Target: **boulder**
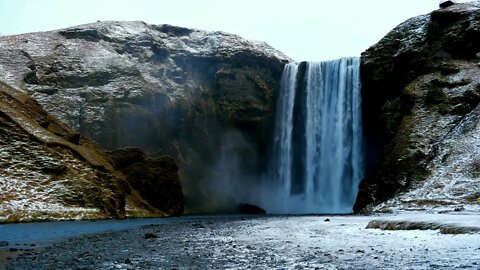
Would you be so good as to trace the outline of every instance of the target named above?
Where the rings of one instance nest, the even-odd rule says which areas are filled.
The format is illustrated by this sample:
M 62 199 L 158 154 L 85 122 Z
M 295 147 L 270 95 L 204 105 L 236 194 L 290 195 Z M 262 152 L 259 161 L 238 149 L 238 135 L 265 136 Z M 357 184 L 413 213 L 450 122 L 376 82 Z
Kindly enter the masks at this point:
M 439 4 L 439 7 L 442 8 L 446 8 L 455 4 L 455 2 L 450 0 L 441 0 Z
M 480 116 L 480 85 L 478 79 L 480 75 L 477 56 L 480 46 L 480 4 L 459 4 L 408 20 L 397 27 L 376 44 L 363 53 L 361 66 L 364 121 L 364 129 L 368 150 L 367 161 L 368 167 L 366 179 L 361 183 L 355 207 L 356 212 L 370 205 L 377 205 L 382 202 L 376 209 L 388 208 L 423 209 L 445 205 L 473 204 L 480 188 L 479 168 L 480 160 L 479 122 Z
M 236 208 L 236 212 L 242 214 L 266 214 L 266 210 L 256 205 L 249 204 L 245 203 L 240 203 Z

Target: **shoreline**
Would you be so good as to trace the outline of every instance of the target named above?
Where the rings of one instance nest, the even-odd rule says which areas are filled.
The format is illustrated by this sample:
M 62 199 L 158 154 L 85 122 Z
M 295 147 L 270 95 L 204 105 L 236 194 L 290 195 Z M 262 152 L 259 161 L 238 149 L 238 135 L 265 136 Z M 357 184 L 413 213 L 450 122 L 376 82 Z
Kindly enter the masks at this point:
M 15 259 L 6 264 L 5 269 L 47 269 L 51 268 L 116 269 L 145 269 L 172 268 L 183 269 L 230 268 L 290 268 L 301 267 L 306 268 L 322 266 L 368 269 L 387 267 L 416 267 L 450 269 L 457 267 L 465 269 L 478 269 L 480 261 L 480 233 L 449 235 L 442 234 L 437 230 L 409 230 L 391 231 L 365 228 L 371 220 L 384 220 L 386 216 L 331 216 L 214 216 L 210 218 L 195 218 L 179 220 L 173 223 L 150 225 L 117 231 L 77 236 L 51 244 L 40 251 L 34 250 L 17 255 Z M 474 223 L 480 216 L 479 214 L 461 217 Z M 456 215 L 442 216 L 434 215 L 438 220 L 450 217 L 460 218 Z M 427 219 L 433 216 L 424 215 Z

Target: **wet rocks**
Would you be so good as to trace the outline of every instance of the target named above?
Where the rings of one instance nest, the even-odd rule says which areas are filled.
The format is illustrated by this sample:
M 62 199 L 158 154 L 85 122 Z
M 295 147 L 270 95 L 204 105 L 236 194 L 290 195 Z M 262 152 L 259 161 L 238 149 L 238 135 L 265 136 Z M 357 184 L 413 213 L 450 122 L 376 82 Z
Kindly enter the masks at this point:
M 0 241 L 0 247 L 4 247 L 9 246 L 9 242 L 7 241 Z

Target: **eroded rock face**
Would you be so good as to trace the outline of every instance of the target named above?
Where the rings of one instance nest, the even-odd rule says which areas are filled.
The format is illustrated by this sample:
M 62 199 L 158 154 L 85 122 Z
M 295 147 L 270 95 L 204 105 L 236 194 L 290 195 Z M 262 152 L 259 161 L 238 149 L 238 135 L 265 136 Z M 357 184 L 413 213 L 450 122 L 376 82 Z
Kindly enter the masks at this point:
M 51 113 L 80 133 L 91 138 L 105 148 L 110 150 L 130 146 L 138 147 L 152 154 L 167 154 L 173 157 L 179 165 L 185 183 L 184 187 L 188 197 L 201 196 L 201 189 L 207 185 L 205 181 L 213 175 L 224 134 L 231 131 L 238 132 L 249 147 L 238 147 L 239 159 L 238 167 L 244 170 L 255 171 L 264 164 L 267 142 L 271 137 L 275 100 L 284 64 L 291 59 L 264 43 L 245 40 L 237 36 L 221 32 L 207 32 L 165 25 L 149 25 L 142 22 L 99 22 L 52 32 L 27 34 L 0 38 L 0 78 L 32 95 Z
M 113 163 L 109 156 L 102 151 L 90 140 L 68 128 L 46 112 L 34 98 L 1 82 L 0 84 L 0 222 L 20 222 L 44 220 L 89 219 L 179 215 L 183 213 L 183 196 L 175 164 L 171 158 L 163 157 L 153 160 L 145 158 L 142 164 L 142 173 L 138 176 L 131 171 L 123 173 L 122 168 L 127 166 L 122 163 Z M 164 177 L 155 183 L 147 186 L 154 192 L 160 188 L 168 189 L 169 194 L 164 192 L 161 200 L 150 200 L 149 194 L 142 192 L 142 186 L 136 185 L 134 181 L 143 181 L 150 170 L 156 170 L 152 175 Z M 171 178 L 174 182 L 168 182 Z
M 479 115 L 480 107 L 480 70 L 479 66 L 480 40 L 480 3 L 459 4 L 408 20 L 393 30 L 378 43 L 362 54 L 362 77 L 365 131 L 370 151 L 369 156 L 370 160 L 378 160 L 371 167 L 367 178 L 361 185 L 355 208 L 357 211 L 372 203 L 387 202 L 376 208 L 386 210 L 397 207 L 423 209 L 433 206 L 459 204 L 474 207 L 480 194 L 480 135 Z M 386 201 L 395 195 L 395 199 Z
M 36 101 L 29 96 L 0 82 L 0 222 L 13 222 L 39 220 L 78 219 L 92 219 L 112 217 L 125 217 L 126 196 L 123 176 L 119 174 L 113 169 L 107 156 L 96 148 L 90 141 L 63 126 L 56 120 L 46 113 Z
M 184 197 L 182 191 L 182 187 L 178 173 L 178 169 L 173 159 L 168 156 L 162 156 L 158 158 L 149 158 L 141 149 L 135 148 L 122 148 L 109 153 L 115 168 L 120 170 L 126 175 L 126 179 L 132 187 L 138 191 L 142 197 L 152 206 L 171 216 L 178 216 L 183 214 L 184 210 Z

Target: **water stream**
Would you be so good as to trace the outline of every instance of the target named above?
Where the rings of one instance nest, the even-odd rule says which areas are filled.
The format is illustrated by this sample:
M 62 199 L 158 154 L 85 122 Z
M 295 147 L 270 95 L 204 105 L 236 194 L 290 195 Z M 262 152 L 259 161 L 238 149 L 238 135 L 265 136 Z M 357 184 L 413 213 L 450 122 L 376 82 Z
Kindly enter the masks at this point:
M 272 213 L 351 213 L 358 189 L 358 185 L 363 175 L 363 155 L 360 84 L 359 70 L 360 58 L 342 58 L 334 61 L 290 63 L 286 66 L 283 73 L 281 90 L 279 94 L 274 141 L 273 160 L 270 173 L 270 196 L 262 204 Z

